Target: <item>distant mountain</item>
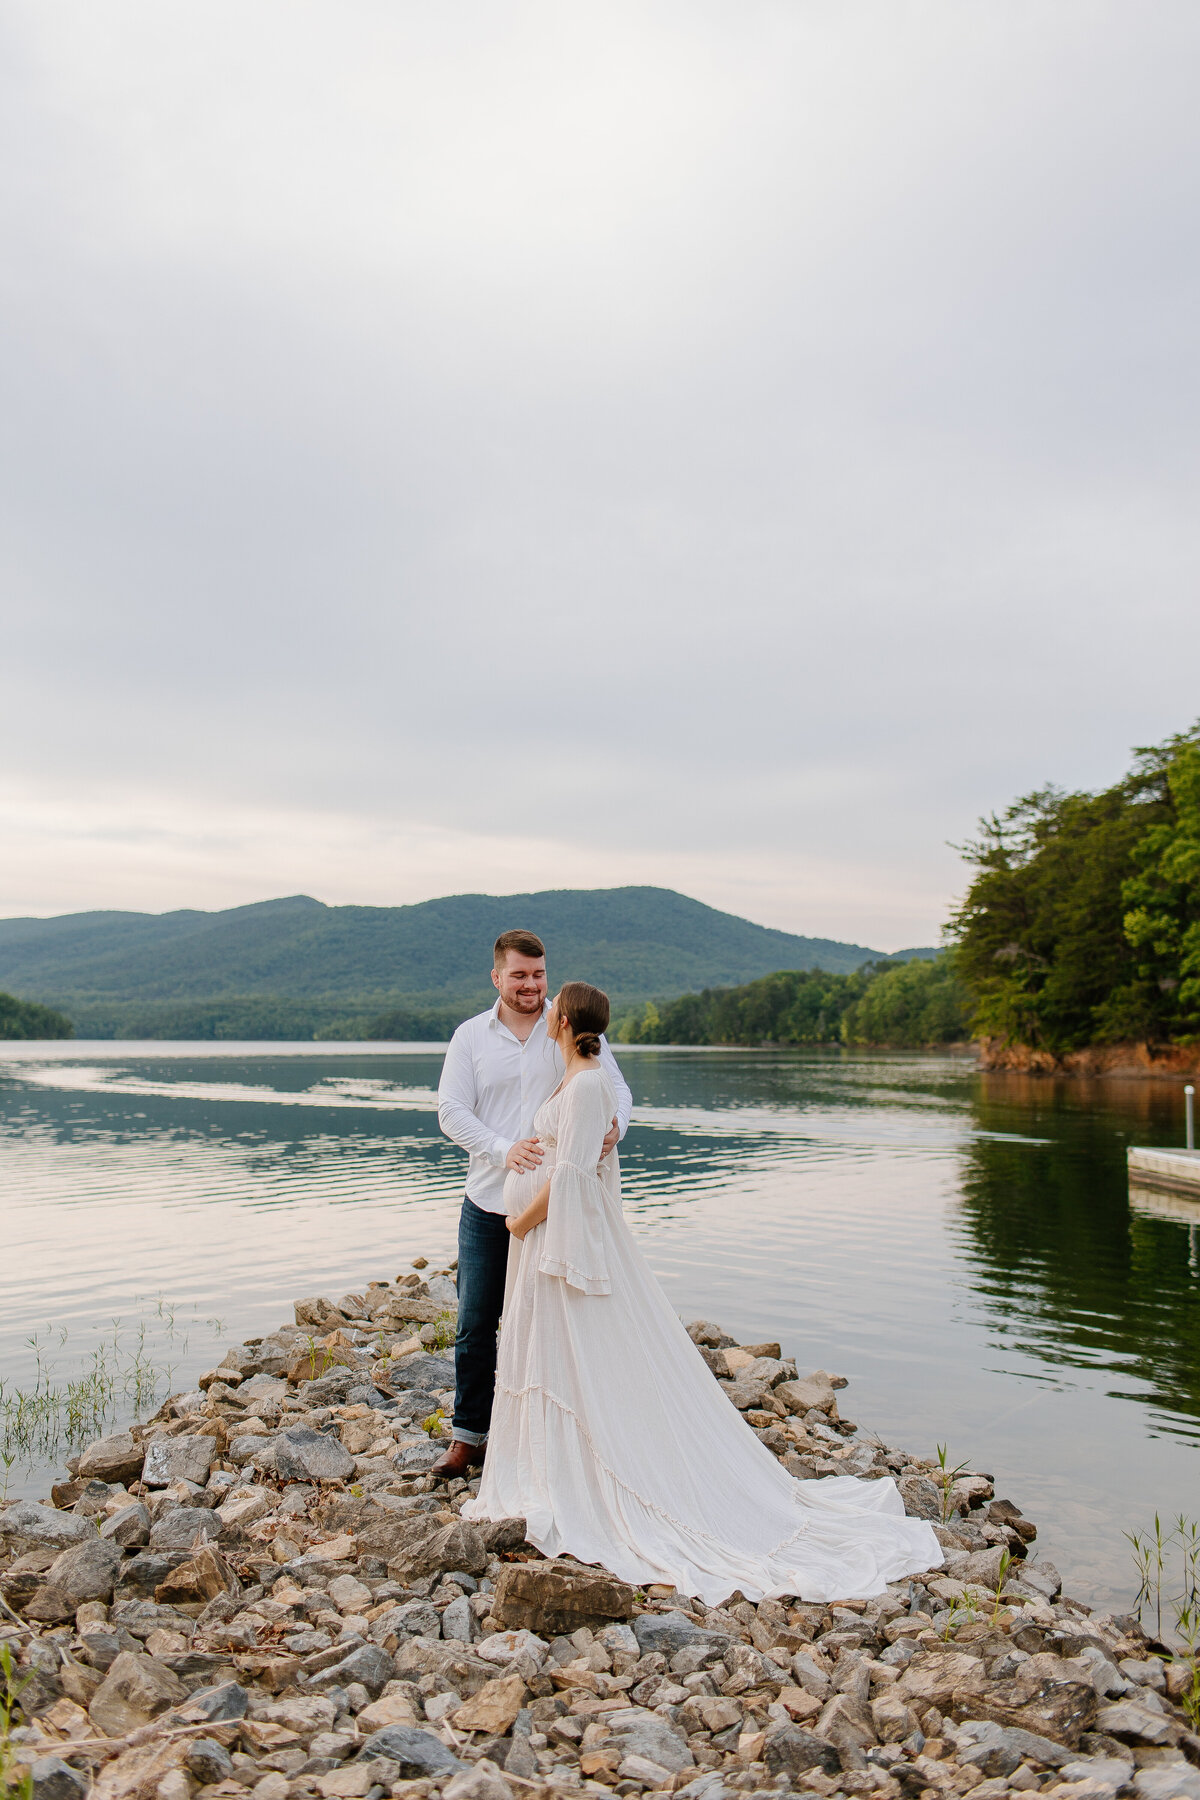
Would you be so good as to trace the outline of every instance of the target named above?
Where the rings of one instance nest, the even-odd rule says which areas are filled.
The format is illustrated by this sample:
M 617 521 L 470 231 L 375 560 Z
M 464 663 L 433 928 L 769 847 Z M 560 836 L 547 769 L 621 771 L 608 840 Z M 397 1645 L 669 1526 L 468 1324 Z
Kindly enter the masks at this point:
M 703 987 L 735 985 L 781 968 L 849 971 L 880 954 L 862 946 L 794 935 L 758 926 L 667 889 L 637 887 L 606 890 L 562 890 L 512 896 L 458 895 L 402 907 L 329 906 L 303 895 L 209 913 L 191 910 L 162 914 L 94 912 L 56 917 L 0 920 L 0 988 L 68 1012 L 79 1036 L 254 1037 L 377 1035 L 384 1023 L 392 1036 L 440 1035 L 490 997 L 491 943 L 501 930 L 517 925 L 535 930 L 548 944 L 552 982 L 577 976 L 607 988 L 617 1009 Z

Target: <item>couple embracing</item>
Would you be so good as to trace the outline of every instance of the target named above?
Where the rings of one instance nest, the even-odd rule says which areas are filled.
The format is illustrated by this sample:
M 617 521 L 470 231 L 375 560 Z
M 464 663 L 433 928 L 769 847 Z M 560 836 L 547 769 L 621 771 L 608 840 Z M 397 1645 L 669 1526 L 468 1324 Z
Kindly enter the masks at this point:
M 528 1540 L 545 1554 L 599 1564 L 633 1584 L 663 1583 L 715 1605 L 737 1590 L 753 1601 L 782 1594 L 817 1600 L 870 1596 L 897 1578 L 941 1563 L 942 1552 L 930 1525 L 906 1517 L 893 1481 L 833 1477 L 800 1482 L 785 1471 L 726 1397 L 672 1309 L 623 1219 L 618 1144 L 629 1123 L 632 1098 L 604 1036 L 610 1018 L 607 996 L 584 982 L 568 982 L 549 1000 L 544 945 L 530 932 L 508 931 L 495 942 L 496 1005 L 458 1028 L 447 1053 L 439 1089 L 440 1127 L 470 1156 L 459 1240 L 454 1440 L 433 1471 L 447 1478 L 483 1470 L 479 1492 L 462 1510 L 472 1519 L 525 1518 Z

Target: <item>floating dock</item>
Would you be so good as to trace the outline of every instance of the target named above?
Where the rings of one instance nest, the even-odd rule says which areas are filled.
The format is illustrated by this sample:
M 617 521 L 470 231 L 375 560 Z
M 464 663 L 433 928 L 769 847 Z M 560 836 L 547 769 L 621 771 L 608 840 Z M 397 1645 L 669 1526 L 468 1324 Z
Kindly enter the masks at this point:
M 1127 1152 L 1128 1169 L 1131 1185 L 1163 1189 L 1188 1195 L 1200 1200 L 1200 1150 L 1130 1147 Z

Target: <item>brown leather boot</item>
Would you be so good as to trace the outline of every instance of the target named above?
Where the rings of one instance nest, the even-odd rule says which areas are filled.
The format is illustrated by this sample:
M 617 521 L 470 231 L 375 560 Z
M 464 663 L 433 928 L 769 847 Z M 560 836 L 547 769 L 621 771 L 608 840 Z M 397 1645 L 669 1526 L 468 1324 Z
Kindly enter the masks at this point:
M 436 1479 L 447 1480 L 467 1478 L 471 1470 L 483 1466 L 486 1452 L 486 1444 L 472 1444 L 455 1438 L 447 1451 L 427 1471 Z

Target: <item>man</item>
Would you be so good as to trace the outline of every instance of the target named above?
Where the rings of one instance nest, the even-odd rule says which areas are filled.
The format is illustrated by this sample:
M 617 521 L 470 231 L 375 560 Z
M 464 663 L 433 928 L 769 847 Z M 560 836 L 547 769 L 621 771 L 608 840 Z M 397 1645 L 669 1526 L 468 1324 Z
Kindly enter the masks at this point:
M 493 1008 L 459 1025 L 449 1045 L 439 1085 L 438 1117 L 441 1130 L 470 1155 L 459 1233 L 458 1322 L 455 1351 L 456 1387 L 452 1445 L 430 1470 L 443 1479 L 464 1476 L 483 1463 L 494 1392 L 498 1329 L 503 1301 L 510 1236 L 506 1225 L 503 1191 L 507 1171 L 536 1169 L 544 1152 L 531 1134 L 535 1113 L 557 1086 L 564 1072 L 562 1057 L 546 1035 L 547 979 L 544 945 L 533 933 L 512 929 L 495 940 L 492 980 L 499 997 Z M 618 1094 L 618 1111 L 603 1145 L 606 1155 L 626 1132 L 632 1105 L 631 1095 L 606 1040 L 600 1056 Z

